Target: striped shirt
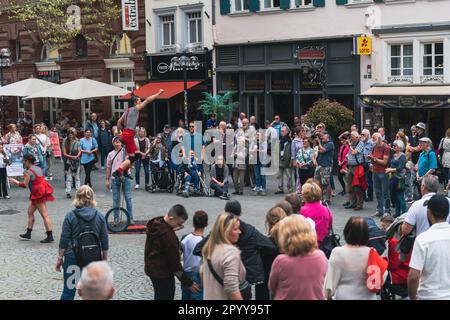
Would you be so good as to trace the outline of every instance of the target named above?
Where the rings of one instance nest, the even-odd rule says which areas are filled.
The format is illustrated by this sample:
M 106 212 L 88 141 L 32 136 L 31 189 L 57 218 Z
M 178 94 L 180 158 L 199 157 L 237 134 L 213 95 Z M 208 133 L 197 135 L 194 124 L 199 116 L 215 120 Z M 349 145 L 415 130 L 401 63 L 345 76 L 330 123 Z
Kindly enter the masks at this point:
M 364 143 L 361 141 L 359 141 L 356 146 L 356 148 L 354 142 L 351 146 L 351 148 L 348 153 L 346 157 L 347 157 L 347 162 L 349 166 L 355 166 L 364 162 L 364 152 L 363 154 L 364 148 Z M 356 150 L 358 153 L 355 155 L 352 154 L 352 149 Z

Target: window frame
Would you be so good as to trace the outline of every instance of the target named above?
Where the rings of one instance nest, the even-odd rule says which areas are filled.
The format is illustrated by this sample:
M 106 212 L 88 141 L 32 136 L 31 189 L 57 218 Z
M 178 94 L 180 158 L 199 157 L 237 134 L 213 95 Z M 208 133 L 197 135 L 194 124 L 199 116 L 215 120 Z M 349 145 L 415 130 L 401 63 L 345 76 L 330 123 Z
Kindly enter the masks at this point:
M 413 43 L 407 42 L 403 43 L 395 43 L 389 44 L 389 49 L 388 53 L 389 53 L 388 57 L 389 69 L 388 71 L 389 77 L 413 77 L 414 75 L 414 47 Z M 413 64 L 411 68 L 405 68 L 404 65 L 404 58 L 412 58 L 413 62 Z M 400 58 L 400 67 L 398 68 L 393 68 L 392 65 L 392 59 L 393 57 Z M 400 55 L 398 56 L 392 56 L 392 47 L 394 46 L 400 46 Z M 412 51 L 412 55 L 404 55 L 404 46 L 405 46 L 407 45 L 411 46 Z M 404 74 L 405 69 L 409 70 L 410 69 L 412 70 L 412 74 L 408 75 Z M 393 75 L 392 72 L 394 69 L 400 71 L 400 74 L 396 75 Z
M 249 12 L 248 0 L 231 0 L 230 3 L 230 13 L 240 13 Z M 236 7 L 236 2 L 239 1 L 242 9 L 241 10 L 237 10 Z M 247 8 L 244 7 L 248 6 L 247 7 Z
M 160 31 L 160 41 L 159 46 L 161 49 L 173 46 L 176 44 L 176 32 L 175 17 L 175 13 L 166 13 L 168 14 L 163 14 L 159 15 Z M 170 44 L 164 44 L 165 39 L 164 32 L 164 25 L 167 25 L 165 24 L 169 25 L 169 32 Z M 172 17 L 172 21 L 163 21 L 164 18 L 169 18 L 167 17 Z M 173 34 L 173 38 L 172 40 L 172 36 Z
M 261 0 L 262 4 L 262 6 L 261 10 L 275 10 L 280 9 L 280 0 Z M 270 1 L 270 5 L 271 5 L 270 7 L 266 7 L 266 1 Z M 274 6 L 274 2 L 277 1 L 278 1 L 278 6 Z
M 186 24 L 186 28 L 187 32 L 186 37 L 186 44 L 202 45 L 203 43 L 204 36 L 203 31 L 204 27 L 203 26 L 203 18 L 202 16 L 203 12 L 200 8 L 200 10 L 192 11 L 187 11 L 185 12 Z M 190 40 L 191 34 L 191 22 L 195 20 L 196 33 L 196 41 L 193 42 L 191 38 Z M 190 18 L 192 17 L 189 16 L 194 14 L 198 14 L 198 17 Z
M 425 77 L 430 76 L 444 76 L 445 68 L 444 59 L 445 55 L 445 51 L 444 42 L 442 41 L 435 41 L 433 42 L 425 42 L 421 43 L 421 76 Z M 424 58 L 427 57 L 431 57 L 432 59 L 432 66 L 430 67 L 425 67 Z M 442 68 L 436 66 L 436 56 L 438 56 L 442 57 Z M 436 54 L 436 44 L 442 44 L 442 54 Z M 425 46 L 427 45 L 431 45 L 432 47 L 432 53 L 430 54 L 425 54 Z M 436 69 L 441 69 L 443 73 L 437 74 L 436 74 Z M 431 74 L 425 74 L 425 69 L 431 70 Z
M 298 1 L 302 2 L 301 3 L 297 8 L 296 3 L 297 0 L 296 0 L 291 0 L 290 3 L 290 8 L 293 9 L 307 8 L 314 7 L 313 4 L 313 0 L 298 0 Z M 310 1 L 310 4 L 305 4 L 305 1 Z

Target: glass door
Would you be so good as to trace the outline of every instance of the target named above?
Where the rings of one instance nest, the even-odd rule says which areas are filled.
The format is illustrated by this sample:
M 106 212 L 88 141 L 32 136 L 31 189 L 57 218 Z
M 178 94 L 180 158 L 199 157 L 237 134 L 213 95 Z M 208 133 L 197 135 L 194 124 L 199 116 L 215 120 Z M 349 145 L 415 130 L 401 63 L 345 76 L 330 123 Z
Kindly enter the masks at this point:
M 251 116 L 255 116 L 256 118 L 257 123 L 261 126 L 263 126 L 265 119 L 264 100 L 264 96 L 262 95 L 248 95 L 246 99 L 246 114 L 249 119 Z

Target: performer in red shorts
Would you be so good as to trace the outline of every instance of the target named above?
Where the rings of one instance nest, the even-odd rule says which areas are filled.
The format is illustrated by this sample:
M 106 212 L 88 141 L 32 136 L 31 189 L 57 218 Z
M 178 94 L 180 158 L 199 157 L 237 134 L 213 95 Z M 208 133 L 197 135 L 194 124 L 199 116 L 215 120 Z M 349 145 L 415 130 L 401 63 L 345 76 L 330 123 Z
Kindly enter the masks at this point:
M 48 214 L 46 203 L 48 201 L 54 201 L 55 199 L 52 194 L 53 190 L 50 184 L 45 180 L 43 171 L 41 168 L 34 165 L 36 160 L 33 155 L 24 155 L 23 162 L 25 167 L 24 176 L 24 181 L 20 182 L 13 178 L 9 178 L 10 182 L 15 184 L 25 189 L 29 184 L 30 190 L 30 201 L 28 209 L 28 225 L 26 233 L 20 235 L 21 238 L 29 240 L 31 239 L 31 234 L 35 220 L 34 217 L 34 212 L 38 210 L 44 221 L 47 237 L 43 240 L 39 242 L 44 243 L 49 243 L 54 241 L 52 233 L 52 224 Z
M 137 150 L 134 139 L 135 135 L 135 130 L 139 120 L 139 112 L 143 109 L 150 103 L 157 99 L 164 91 L 163 89 L 160 89 L 158 93 L 148 97 L 143 101 L 135 95 L 132 99 L 134 105 L 133 107 L 129 107 L 126 111 L 118 121 L 117 125 L 120 131 L 123 127 L 123 131 L 120 137 L 125 145 L 125 149 L 128 155 L 128 159 L 123 162 L 117 170 L 111 175 L 116 178 L 120 178 L 123 174 L 130 177 L 128 171 L 132 164 L 135 160 L 135 153 Z

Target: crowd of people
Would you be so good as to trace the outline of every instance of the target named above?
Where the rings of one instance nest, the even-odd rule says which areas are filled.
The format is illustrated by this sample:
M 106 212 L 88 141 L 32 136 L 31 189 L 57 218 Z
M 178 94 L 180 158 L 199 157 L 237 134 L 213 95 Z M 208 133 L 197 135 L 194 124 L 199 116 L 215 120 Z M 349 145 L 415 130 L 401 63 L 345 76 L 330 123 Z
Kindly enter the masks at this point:
M 64 165 L 66 198 L 72 198 L 72 189 L 76 190 L 73 209 L 65 216 L 55 270 L 64 272 L 64 286 L 61 299 L 74 299 L 77 291 L 82 299 L 108 299 L 114 296 L 112 273 L 107 264 L 109 243 L 104 215 L 96 209 L 95 193 L 92 188 L 91 173 L 97 161 L 105 171 L 105 187 L 112 191 L 113 207 L 119 207 L 122 193 L 133 225 L 132 171 L 134 167 L 135 189 L 140 189 L 141 164 L 144 170 L 144 187 L 147 192 L 155 189 L 155 171 L 166 165 L 182 179 L 182 196 L 199 195 L 207 174 L 214 196 L 227 201 L 223 211 L 212 224 L 210 233 L 206 236 L 205 229 L 208 225 L 208 214 L 201 209 L 193 214 L 193 231 L 178 239 L 176 232 L 182 229 L 190 215 L 182 205 L 175 205 L 168 210 L 166 215 L 151 219 L 147 225 L 145 249 L 145 272 L 152 282 L 156 299 L 172 300 L 175 294 L 175 278 L 181 282 L 183 300 L 310 299 L 377 299 L 377 294 L 385 295 L 395 292 L 413 299 L 450 299 L 450 279 L 443 274 L 450 266 L 449 199 L 439 193 L 441 183 L 449 188 L 450 148 L 450 128 L 435 150 L 433 143 L 425 134 L 427 126 L 421 122 L 411 127 L 410 135 L 400 130 L 391 142 L 382 127 L 375 132 L 365 129 L 360 132 L 355 125 L 335 138 L 326 128 L 326 124 L 310 125 L 304 117 L 295 117 L 293 127 L 289 127 L 278 115 L 260 127 L 254 118 L 241 113 L 234 123 L 217 122 L 214 115 L 207 122 L 207 127 L 217 131 L 211 139 L 204 139 L 195 122 L 190 122 L 186 131 L 182 120 L 176 129 L 168 125 L 154 138 L 148 137 L 145 128 L 137 127 L 139 111 L 159 94 L 143 100 L 136 99 L 134 108 L 130 108 L 112 129 L 94 113 L 86 123 L 81 140 L 76 129 L 68 126 L 61 148 Z M 23 150 L 24 182 L 9 178 L 10 182 L 23 188 L 30 187 L 27 231 L 19 237 L 30 240 L 34 222 L 34 213 L 37 209 L 44 220 L 47 236 L 42 243 L 55 241 L 45 202 L 54 200 L 50 183 L 54 161 L 47 126 L 36 123 Z M 330 206 L 337 192 L 334 180 L 335 167 L 342 188 L 340 196 L 349 196 L 344 208 L 355 211 L 363 210 L 365 202 L 376 200 L 378 210 L 371 216 L 380 218 L 379 229 L 372 218 L 350 217 L 343 231 L 345 246 L 336 245 L 329 255 L 325 248 L 333 234 L 333 214 Z M 265 196 L 269 192 L 266 179 L 268 169 L 274 166 L 278 184 L 273 193 L 287 195 L 266 212 L 265 234 L 246 222 L 238 198 L 246 193 L 249 186 L 255 196 Z M 368 261 L 383 271 L 376 290 L 368 286 Z M 206 146 L 216 143 L 222 152 L 211 165 L 204 162 Z M 2 137 L 3 143 L 21 143 L 22 139 L 15 124 L 10 124 L 8 133 Z M 380 253 L 372 250 L 374 227 L 380 230 L 387 241 Z M 8 163 L 7 156 L 0 146 L 0 183 Z M 81 277 L 76 284 L 70 283 L 74 265 L 81 269 Z M 177 149 L 186 162 L 178 165 L 172 157 Z M 82 186 L 80 177 L 81 166 L 86 175 Z M 229 195 L 229 176 L 235 191 Z

